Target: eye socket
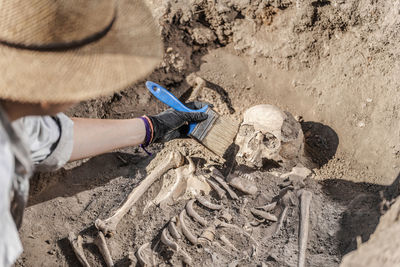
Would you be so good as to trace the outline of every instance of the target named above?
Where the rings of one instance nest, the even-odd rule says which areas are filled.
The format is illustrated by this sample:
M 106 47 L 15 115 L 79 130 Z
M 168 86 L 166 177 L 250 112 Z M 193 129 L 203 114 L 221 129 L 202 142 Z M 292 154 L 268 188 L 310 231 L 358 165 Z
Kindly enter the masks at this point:
M 274 136 L 274 135 L 270 133 L 266 133 L 265 135 L 264 133 L 263 143 L 267 148 L 272 149 L 277 148 L 279 146 L 279 142 L 278 138 Z

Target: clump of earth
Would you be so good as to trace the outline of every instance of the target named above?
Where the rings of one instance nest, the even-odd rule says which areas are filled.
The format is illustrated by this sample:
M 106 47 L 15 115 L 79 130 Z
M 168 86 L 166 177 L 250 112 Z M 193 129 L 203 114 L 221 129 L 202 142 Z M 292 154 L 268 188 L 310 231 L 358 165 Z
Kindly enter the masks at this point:
M 206 83 L 195 99 L 212 103 L 216 112 L 240 123 L 247 108 L 260 104 L 271 104 L 292 115 L 300 123 L 304 136 L 306 161 L 297 162 L 312 172 L 303 179 L 302 188 L 312 192 L 306 266 L 338 266 L 344 258 L 343 266 L 355 266 L 369 255 L 375 255 L 379 266 L 379 252 L 396 245 L 386 238 L 398 228 L 395 212 L 398 208 L 398 175 L 400 171 L 400 77 L 400 63 L 399 1 L 283 0 L 253 1 L 247 0 L 223 1 L 165 1 L 160 5 L 158 1 L 146 0 L 159 24 L 165 47 L 164 61 L 147 79 L 164 85 L 183 101 L 190 100 L 196 87 L 195 77 L 201 77 Z M 20 233 L 25 251 L 15 266 L 79 266 L 67 237 L 69 232 L 80 233 L 86 242 L 83 249 L 92 266 L 106 266 L 99 252 L 90 241 L 95 230 L 93 223 L 98 218 L 105 218 L 112 214 L 133 188 L 174 148 L 192 159 L 199 174 L 212 165 L 227 175 L 232 173 L 246 177 L 259 188 L 255 195 L 240 195 L 238 200 L 227 198 L 220 201 L 225 210 L 216 212 L 198 210 L 208 220 L 219 219 L 248 230 L 248 224 L 253 222 L 251 236 L 259 243 L 254 253 L 249 237 L 225 230 L 221 232 L 237 250 L 225 247 L 226 251 L 210 246 L 194 246 L 184 240 L 180 244 L 193 258 L 194 266 L 219 265 L 239 266 L 296 266 L 299 252 L 298 244 L 300 212 L 296 186 L 287 211 L 287 216 L 279 232 L 274 235 L 272 222 L 258 220 L 251 214 L 250 209 L 280 200 L 293 165 L 260 162 L 250 168 L 239 167 L 234 158 L 223 160 L 192 140 L 180 140 L 150 147 L 157 156 L 149 157 L 137 147 L 131 147 L 86 160 L 71 163 L 55 173 L 41 174 L 32 179 L 29 204 Z M 150 243 L 160 266 L 181 264 L 172 251 L 159 243 L 161 231 L 172 217 L 179 215 L 187 201 L 182 199 L 168 206 L 154 206 L 143 212 L 147 203 L 157 195 L 162 183 L 161 178 L 146 193 L 118 225 L 116 233 L 107 240 L 115 266 L 129 266 L 132 262 L 130 255 L 145 243 Z M 82 103 L 69 111 L 67 115 L 100 118 L 128 118 L 157 113 L 167 108 L 149 94 L 142 81 L 112 96 Z M 191 229 L 199 229 L 199 224 L 189 221 Z M 386 262 L 395 262 L 395 258 L 385 257 Z M 279 217 L 282 210 L 276 209 L 273 214 Z M 211 193 L 211 200 L 216 199 L 215 193 Z

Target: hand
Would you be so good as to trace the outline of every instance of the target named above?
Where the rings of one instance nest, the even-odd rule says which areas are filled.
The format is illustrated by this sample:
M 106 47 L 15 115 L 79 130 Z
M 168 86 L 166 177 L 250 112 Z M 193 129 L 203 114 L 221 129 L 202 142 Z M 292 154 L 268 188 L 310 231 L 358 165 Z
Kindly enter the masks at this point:
M 166 142 L 176 138 L 182 138 L 187 136 L 189 128 L 188 125 L 191 122 L 200 122 L 206 119 L 208 115 L 204 113 L 198 112 L 184 112 L 176 111 L 172 109 L 169 109 L 159 114 L 154 116 L 148 116 L 153 124 L 153 138 L 152 143 L 157 143 Z M 207 103 L 197 102 L 193 102 L 186 104 L 187 107 L 193 109 L 199 109 L 207 105 Z

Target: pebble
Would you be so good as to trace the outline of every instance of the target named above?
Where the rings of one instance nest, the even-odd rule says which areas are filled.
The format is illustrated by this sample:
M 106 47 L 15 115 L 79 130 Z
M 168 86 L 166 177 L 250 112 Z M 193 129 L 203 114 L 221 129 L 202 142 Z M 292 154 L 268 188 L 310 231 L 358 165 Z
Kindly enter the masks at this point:
M 360 120 L 357 124 L 357 127 L 361 128 L 365 127 L 365 122 L 361 121 Z

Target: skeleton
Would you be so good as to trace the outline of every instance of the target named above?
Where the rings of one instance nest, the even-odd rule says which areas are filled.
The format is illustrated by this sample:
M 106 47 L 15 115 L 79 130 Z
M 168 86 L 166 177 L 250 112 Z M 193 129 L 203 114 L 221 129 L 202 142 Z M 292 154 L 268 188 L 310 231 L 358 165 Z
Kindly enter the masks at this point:
M 116 227 L 119 222 L 123 217 L 132 207 L 136 202 L 156 180 L 163 174 L 170 169 L 180 167 L 183 163 L 183 156 L 178 152 L 171 152 L 167 158 L 165 162 L 164 162 L 158 166 L 136 187 L 133 190 L 128 196 L 120 207 L 112 216 L 105 220 L 96 219 L 95 224 L 96 228 L 103 232 L 106 235 L 115 232 Z
M 238 163 L 253 168 L 261 168 L 263 165 L 263 160 L 271 160 L 278 163 L 287 164 L 296 160 L 304 154 L 303 133 L 299 124 L 290 113 L 284 112 L 275 106 L 263 104 L 252 107 L 245 111 L 244 118 L 235 141 L 239 148 L 236 158 Z

